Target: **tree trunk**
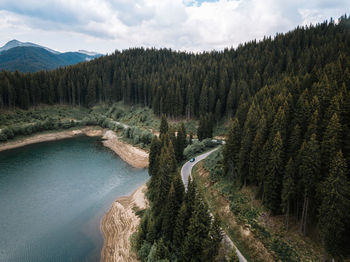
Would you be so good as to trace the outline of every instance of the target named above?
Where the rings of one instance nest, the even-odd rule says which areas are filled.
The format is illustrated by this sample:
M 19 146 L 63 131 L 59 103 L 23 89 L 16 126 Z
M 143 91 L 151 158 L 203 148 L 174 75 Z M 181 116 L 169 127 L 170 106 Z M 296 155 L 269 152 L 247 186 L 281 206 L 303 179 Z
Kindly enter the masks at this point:
M 300 231 L 303 232 L 304 230 L 303 231 L 304 221 L 305 214 L 306 204 L 306 195 L 305 193 L 304 199 L 302 213 L 301 221 L 300 226 Z
M 289 213 L 290 205 L 290 201 L 288 200 L 287 208 L 286 215 L 286 219 L 285 224 L 286 222 L 286 228 L 288 232 L 289 224 Z
M 307 224 L 308 211 L 309 203 L 309 199 L 307 196 L 306 208 L 304 221 L 304 225 L 303 227 L 304 231 L 303 233 L 305 238 L 306 234 Z

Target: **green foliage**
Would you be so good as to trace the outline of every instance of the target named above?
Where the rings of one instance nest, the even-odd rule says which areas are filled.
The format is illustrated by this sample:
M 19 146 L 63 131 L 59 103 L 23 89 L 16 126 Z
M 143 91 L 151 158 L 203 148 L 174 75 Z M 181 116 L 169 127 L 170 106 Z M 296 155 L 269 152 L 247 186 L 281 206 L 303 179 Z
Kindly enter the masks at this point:
M 224 168 L 222 152 L 222 148 L 219 148 L 219 149 L 212 153 L 207 157 L 205 162 L 204 165 L 206 169 L 210 172 L 210 179 L 214 182 L 218 181 L 221 178 L 225 175 Z
M 146 211 L 141 221 L 136 237 L 135 246 L 138 251 L 138 256 L 142 261 L 212 261 L 217 256 L 219 247 L 222 237 L 220 223 L 217 218 L 212 219 L 209 213 L 208 207 L 197 190 L 195 184 L 189 179 L 187 192 L 185 192 L 183 183 L 177 169 L 177 163 L 172 141 L 176 143 L 178 139 L 186 140 L 184 136 L 178 135 L 182 132 L 185 133 L 183 125 L 181 126 L 178 134 L 171 134 L 173 128 L 169 127 L 167 132 L 163 133 L 160 139 L 153 138 L 150 151 L 150 171 L 151 179 L 148 185 L 148 195 L 150 202 L 150 208 Z
M 201 141 L 204 139 L 213 137 L 213 118 L 211 114 L 207 114 L 205 115 L 200 117 L 199 126 L 197 131 L 197 135 L 200 142 Z
M 339 151 L 334 157 L 331 166 L 329 176 L 323 183 L 321 188 L 322 202 L 319 208 L 320 230 L 321 234 L 326 250 L 332 257 L 341 258 L 344 253 L 346 254 L 346 224 L 350 217 L 350 184 L 347 178 L 348 169 L 345 160 L 341 151 Z
M 283 241 L 277 238 L 273 238 L 270 245 L 271 245 L 271 248 L 276 255 L 281 261 L 290 262 L 301 262 L 300 258 L 299 257 L 295 251 L 290 245 Z
M 160 136 L 161 136 L 167 133 L 168 131 L 168 123 L 166 117 L 163 115 L 161 119 L 160 130 Z
M 207 150 L 216 146 L 217 146 L 217 142 L 213 142 L 212 139 L 209 138 L 201 141 L 195 141 L 190 145 L 187 146 L 184 151 L 184 158 L 187 159 L 191 158 L 191 157 L 196 155 Z
M 281 200 L 281 191 L 282 179 L 284 170 L 283 159 L 283 148 L 281 135 L 278 131 L 273 141 L 272 148 L 270 155 L 269 160 L 267 167 L 267 178 L 265 183 L 264 194 L 266 195 L 265 202 L 267 207 L 275 214 L 279 212 Z
M 138 251 L 138 256 L 141 260 L 142 261 L 147 261 L 148 256 L 151 250 L 152 246 L 149 242 L 145 241 L 144 242 L 141 247 Z
M 224 163 L 225 169 L 225 173 L 227 173 L 234 178 L 236 178 L 238 174 L 239 154 L 241 146 L 241 132 L 238 120 L 236 117 L 230 124 L 229 130 L 227 135 L 226 144 L 223 151 Z

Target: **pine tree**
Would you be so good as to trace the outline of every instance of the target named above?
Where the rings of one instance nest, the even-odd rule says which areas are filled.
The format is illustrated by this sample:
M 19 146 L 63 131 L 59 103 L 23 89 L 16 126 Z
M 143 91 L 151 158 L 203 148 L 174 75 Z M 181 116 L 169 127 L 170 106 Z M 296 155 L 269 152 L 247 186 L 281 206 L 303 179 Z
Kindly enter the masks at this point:
M 199 123 L 199 126 L 197 130 L 197 134 L 198 138 L 200 141 L 206 138 L 211 138 L 213 135 L 213 122 L 212 115 L 208 114 L 204 115 L 201 115 Z
M 200 196 L 197 196 L 195 200 L 194 212 L 193 212 L 189 222 L 188 231 L 185 238 L 184 242 L 183 253 L 183 257 L 184 261 L 202 261 L 203 253 L 205 247 L 204 243 L 208 240 L 210 225 L 210 218 L 207 205 Z
M 236 178 L 238 174 L 239 155 L 240 149 L 240 143 L 241 133 L 239 123 L 237 118 L 235 118 L 230 124 L 225 145 L 223 151 L 224 164 L 225 168 L 225 173 L 230 175 L 232 178 Z
M 181 123 L 181 125 L 177 133 L 175 151 L 175 153 L 177 161 L 180 162 L 183 160 L 183 155 L 184 149 L 186 146 L 186 131 L 183 123 Z
M 350 184 L 347 177 L 348 169 L 344 158 L 340 150 L 333 159 L 328 178 L 323 183 L 321 188 L 322 202 L 319 211 L 319 227 L 326 251 L 334 258 L 339 258 L 344 252 L 344 238 L 346 233 L 345 229 L 350 217 Z
M 166 203 L 166 199 L 170 188 L 172 179 L 175 171 L 176 171 L 176 162 L 173 149 L 171 141 L 168 146 L 163 146 L 160 156 L 159 161 L 159 170 L 157 175 L 158 177 L 156 186 L 154 192 L 155 197 L 153 198 L 154 204 L 154 209 L 156 217 L 160 213 L 164 207 L 164 203 Z
M 162 115 L 160 127 L 160 137 L 168 132 L 168 123 L 166 118 L 165 115 Z
M 330 120 L 328 125 L 325 131 L 323 136 L 323 140 L 321 145 L 322 157 L 322 167 L 323 173 L 325 173 L 329 171 L 332 156 L 335 155 L 340 150 L 341 146 L 341 137 L 342 129 L 340 124 L 339 121 L 338 114 L 334 113 Z
M 265 200 L 266 206 L 271 210 L 273 214 L 277 214 L 280 210 L 281 196 L 281 187 L 283 174 L 284 170 L 283 161 L 283 148 L 281 135 L 278 131 L 273 141 L 272 148 L 267 166 L 267 177 L 264 190 Z
M 177 253 L 180 254 L 182 253 L 182 249 L 183 241 L 186 235 L 188 223 L 188 212 L 186 203 L 185 200 L 182 204 L 175 221 L 175 226 L 173 234 L 173 247 L 177 249 Z
M 162 234 L 164 238 L 165 241 L 167 241 L 171 242 L 173 238 L 173 231 L 175 227 L 176 222 L 174 218 L 176 218 L 178 211 L 179 207 L 180 208 L 179 204 L 175 190 L 174 185 L 172 184 L 169 191 L 167 198 L 165 202 L 165 206 L 163 210 L 161 215 L 162 217 Z
M 192 145 L 193 141 L 193 134 L 194 133 L 190 132 L 188 144 L 191 145 Z
M 286 225 L 287 230 L 288 230 L 289 224 L 289 219 L 291 202 L 296 192 L 294 179 L 295 175 L 295 168 L 294 163 L 292 158 L 290 158 L 286 166 L 284 175 L 283 179 L 282 196 L 281 194 L 282 202 L 282 210 L 286 215 L 285 223 Z
M 159 160 L 158 162 L 161 149 L 161 145 L 159 140 L 155 135 L 152 139 L 151 146 L 150 144 L 149 162 L 149 166 L 148 171 L 150 176 L 157 173 L 157 171 Z
M 314 196 L 318 177 L 317 176 L 320 170 L 320 155 L 319 144 L 316 138 L 316 134 L 313 134 L 308 142 L 304 142 L 301 148 L 298 158 L 300 163 L 298 172 L 302 182 L 304 190 L 304 198 L 303 203 L 302 216 L 300 226 L 301 231 L 306 236 L 307 224 L 309 216 L 310 205 L 312 208 L 313 202 L 313 194 Z
M 206 242 L 204 243 L 205 247 L 203 254 L 202 261 L 214 261 L 217 255 L 218 255 L 219 249 L 220 244 L 223 238 L 223 232 L 220 226 L 221 222 L 218 216 L 214 214 L 214 219 L 212 219 L 210 227 L 209 236 Z

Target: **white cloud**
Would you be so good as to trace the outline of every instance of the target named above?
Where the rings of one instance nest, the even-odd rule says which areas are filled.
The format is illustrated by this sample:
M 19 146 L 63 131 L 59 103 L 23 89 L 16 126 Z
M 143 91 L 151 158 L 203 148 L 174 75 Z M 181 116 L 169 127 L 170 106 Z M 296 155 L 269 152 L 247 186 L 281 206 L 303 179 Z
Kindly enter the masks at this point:
M 79 49 L 88 49 L 106 53 L 114 50 L 137 46 L 154 47 L 169 47 L 175 49 L 195 51 L 218 49 L 231 46 L 236 46 L 240 43 L 254 39 L 260 39 L 267 35 L 274 35 L 278 32 L 285 32 L 301 24 L 307 24 L 320 22 L 331 17 L 336 18 L 350 11 L 350 1 L 338 0 L 310 0 L 306 1 L 298 0 L 222 0 L 206 2 L 197 0 L 81 0 L 49 0 L 45 1 L 25 0 L 0 0 L 0 34 L 7 37 L 2 37 L 0 45 L 11 39 L 16 38 L 21 41 L 30 41 L 63 51 Z

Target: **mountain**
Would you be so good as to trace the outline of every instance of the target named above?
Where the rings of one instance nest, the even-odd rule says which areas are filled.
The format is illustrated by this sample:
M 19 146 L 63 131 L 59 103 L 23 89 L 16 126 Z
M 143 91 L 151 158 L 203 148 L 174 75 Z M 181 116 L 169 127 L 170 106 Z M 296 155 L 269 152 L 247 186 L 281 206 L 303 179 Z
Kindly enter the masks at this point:
M 11 49 L 15 47 L 37 47 L 42 48 L 50 52 L 55 54 L 59 54 L 60 52 L 53 50 L 49 48 L 45 47 L 29 42 L 21 42 L 15 39 L 8 42 L 2 47 L 0 48 L 0 52 L 5 51 Z
M 102 55 L 96 52 L 93 52 L 84 50 L 80 50 L 77 52 L 91 56 L 99 56 Z
M 88 61 L 103 55 L 100 54 L 86 51 L 70 52 L 61 53 L 52 49 L 28 42 L 25 43 L 15 40 L 10 41 L 0 48 L 0 70 L 4 70 L 13 71 L 17 70 L 21 72 L 36 72 L 42 70 L 51 70 L 59 67 L 76 64 L 81 62 Z

